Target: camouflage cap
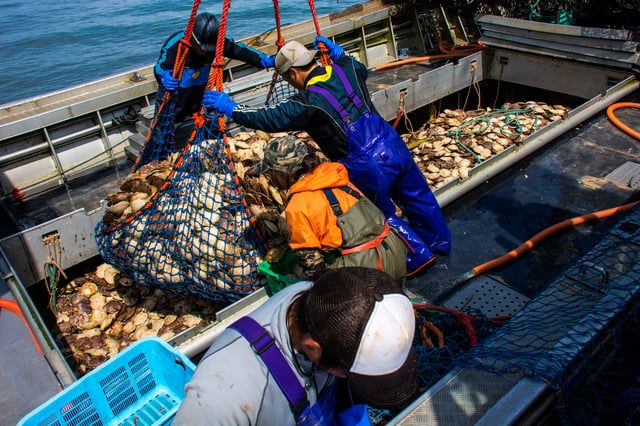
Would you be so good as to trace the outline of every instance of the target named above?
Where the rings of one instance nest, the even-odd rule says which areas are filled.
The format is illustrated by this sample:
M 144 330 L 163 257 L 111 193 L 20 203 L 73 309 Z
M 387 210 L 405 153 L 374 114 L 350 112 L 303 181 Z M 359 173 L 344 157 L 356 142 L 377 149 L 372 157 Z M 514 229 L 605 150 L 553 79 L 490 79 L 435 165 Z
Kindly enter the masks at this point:
M 278 137 L 273 139 L 264 147 L 264 157 L 262 161 L 257 164 L 254 169 L 254 174 L 262 174 L 269 170 L 284 172 L 293 172 L 301 168 L 304 159 L 311 151 L 306 143 L 292 135 Z

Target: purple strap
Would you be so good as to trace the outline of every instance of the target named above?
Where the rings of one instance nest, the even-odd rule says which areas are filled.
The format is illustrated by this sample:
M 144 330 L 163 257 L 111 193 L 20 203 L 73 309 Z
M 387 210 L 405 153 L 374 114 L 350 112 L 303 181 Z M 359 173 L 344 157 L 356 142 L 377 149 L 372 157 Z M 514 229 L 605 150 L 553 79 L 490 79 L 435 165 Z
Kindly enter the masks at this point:
M 351 122 L 349 114 L 346 110 L 328 90 L 322 87 L 313 86 L 313 85 L 308 88 L 309 91 L 315 92 L 319 94 L 324 97 L 339 114 L 342 119 L 342 123 L 345 133 L 347 133 L 347 127 Z
M 342 68 L 334 64 L 331 66 L 338 76 L 346 90 L 349 96 L 359 110 L 363 108 L 363 104 L 359 97 L 357 96 L 348 79 Z
M 339 114 L 341 116 L 345 133 L 347 132 L 347 127 L 351 122 L 351 118 L 343 105 L 339 103 L 335 97 L 326 89 L 312 84 L 307 90 L 321 94 Z M 335 64 L 331 64 L 332 68 L 342 83 L 350 99 L 359 110 L 363 110 L 364 105 L 353 89 L 344 72 L 340 67 Z
M 289 402 L 297 422 L 297 420 L 309 404 L 306 396 L 306 392 L 300 383 L 297 377 L 277 346 L 269 332 L 251 317 L 245 316 L 232 323 L 229 327 L 239 332 L 249 343 L 254 352 L 260 356 Z

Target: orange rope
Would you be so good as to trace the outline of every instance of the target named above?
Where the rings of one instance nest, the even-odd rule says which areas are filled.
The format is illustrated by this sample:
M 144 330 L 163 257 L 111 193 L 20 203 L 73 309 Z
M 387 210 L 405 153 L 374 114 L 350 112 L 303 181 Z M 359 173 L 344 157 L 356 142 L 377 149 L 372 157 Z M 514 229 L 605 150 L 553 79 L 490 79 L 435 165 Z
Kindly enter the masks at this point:
M 0 298 L 0 308 L 5 308 L 10 310 L 14 312 L 20 316 L 25 323 L 30 334 L 38 350 L 42 353 L 43 352 L 26 320 L 19 307 L 16 302 Z
M 451 314 L 455 317 L 458 324 L 462 327 L 466 334 L 469 341 L 470 346 L 475 346 L 478 342 L 477 335 L 474 328 L 472 324 L 473 316 L 449 308 L 438 306 L 427 305 L 423 304 L 414 304 L 414 309 L 422 309 L 439 311 Z
M 502 265 L 518 257 L 532 248 L 536 244 L 551 235 L 566 228 L 587 222 L 608 217 L 626 212 L 638 203 L 638 201 L 616 207 L 591 213 L 565 220 L 550 227 L 542 231 L 515 249 L 497 258 L 473 268 L 471 272 L 472 277 L 485 273 L 490 270 Z
M 424 346 L 429 347 L 435 347 L 442 348 L 444 345 L 444 336 L 441 330 L 431 322 L 425 321 L 426 322 L 420 326 L 420 331 Z M 428 332 L 431 332 L 438 339 L 437 346 L 434 344 Z
M 318 43 L 318 46 L 321 52 L 321 62 L 322 66 L 326 66 L 331 63 L 329 55 L 328 50 L 324 44 L 325 43 Z M 312 0 L 308 0 L 312 15 L 314 24 L 315 25 L 316 33 L 320 37 L 321 33 L 316 13 L 314 1 Z
M 640 140 L 640 132 L 632 129 L 623 123 L 614 115 L 614 111 L 619 108 L 640 108 L 640 103 L 624 102 L 616 103 L 608 107 L 607 111 L 607 115 L 610 120 L 619 128 L 623 131 L 636 139 Z
M 273 0 L 276 25 L 277 33 L 277 39 L 275 43 L 277 47 L 278 53 L 285 44 L 281 31 L 281 26 L 279 6 L 278 0 Z M 268 104 L 273 95 L 275 88 L 276 83 L 280 75 L 274 70 L 272 79 L 266 99 L 266 104 Z
M 179 80 L 181 79 L 188 54 L 191 46 L 190 41 L 194 26 L 198 8 L 202 0 L 194 0 L 190 17 L 185 30 L 185 35 L 179 42 L 172 76 Z M 147 134 L 145 141 L 145 145 L 150 139 L 157 124 L 158 119 L 159 118 L 164 107 L 168 102 L 171 95 L 170 91 L 165 91 L 163 98 L 160 104 L 159 108 L 150 124 L 150 130 Z M 137 170 L 142 155 L 138 155 L 134 164 L 133 170 Z
M 225 63 L 223 52 L 226 34 L 228 14 L 230 6 L 230 0 L 224 0 L 222 12 L 216 42 L 216 52 L 214 61 L 212 64 L 212 68 L 206 88 L 208 90 L 214 89 L 219 92 L 223 92 L 223 70 Z M 226 125 L 224 117 L 221 113 L 218 118 L 218 126 L 224 136 L 226 145 L 226 135 L 225 131 Z M 204 116 L 204 107 L 202 107 L 199 114 Z

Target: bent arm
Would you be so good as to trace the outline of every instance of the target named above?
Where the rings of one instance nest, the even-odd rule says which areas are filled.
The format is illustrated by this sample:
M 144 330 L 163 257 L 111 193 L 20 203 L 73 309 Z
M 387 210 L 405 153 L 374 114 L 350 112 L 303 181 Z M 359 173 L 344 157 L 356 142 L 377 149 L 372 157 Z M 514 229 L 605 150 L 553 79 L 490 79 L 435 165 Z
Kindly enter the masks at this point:
M 241 42 L 236 42 L 230 38 L 225 38 L 225 42 L 223 52 L 223 56 L 233 59 L 239 60 L 257 67 L 262 68 L 260 60 L 264 54 L 256 49 L 252 48 Z

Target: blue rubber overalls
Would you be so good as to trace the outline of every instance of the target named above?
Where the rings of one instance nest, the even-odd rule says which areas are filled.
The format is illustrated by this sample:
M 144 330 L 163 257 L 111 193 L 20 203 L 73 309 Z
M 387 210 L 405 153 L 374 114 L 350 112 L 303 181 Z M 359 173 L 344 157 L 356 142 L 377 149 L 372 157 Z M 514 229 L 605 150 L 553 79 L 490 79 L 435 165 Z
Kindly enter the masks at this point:
M 360 113 L 360 117 L 353 121 L 347 111 L 326 88 L 310 85 L 307 90 L 317 93 L 324 97 L 341 116 L 344 130 L 347 134 L 349 154 L 339 161 L 345 165 L 349 173 L 350 180 L 383 211 L 389 223 L 408 244 L 407 271 L 415 271 L 434 258 L 433 252 L 448 255 L 451 250 L 451 235 L 437 201 L 406 145 L 395 130 L 379 115 L 369 111 L 354 91 L 341 67 L 333 63 L 332 69 L 339 78 L 353 103 Z M 411 226 L 395 215 L 395 203 L 402 209 Z

